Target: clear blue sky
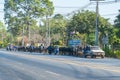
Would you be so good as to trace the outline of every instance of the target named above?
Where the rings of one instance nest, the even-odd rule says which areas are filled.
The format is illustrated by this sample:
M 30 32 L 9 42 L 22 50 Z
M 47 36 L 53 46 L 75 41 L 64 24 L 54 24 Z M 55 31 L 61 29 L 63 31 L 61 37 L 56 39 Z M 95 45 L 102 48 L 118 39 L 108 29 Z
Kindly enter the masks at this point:
M 72 12 L 73 11 L 79 10 L 80 8 L 88 4 L 89 3 L 91 2 L 88 0 L 50 0 L 53 1 L 55 8 L 54 14 L 59 13 L 65 15 Z M 101 15 L 106 18 L 110 18 L 110 22 L 113 23 L 114 18 L 115 20 L 115 16 L 117 16 L 118 12 L 119 9 L 120 11 L 120 5 L 120 0 L 119 1 L 119 2 L 115 3 L 107 4 L 100 4 L 99 7 L 99 11 L 100 15 Z M 2 12 L 4 8 L 4 4 L 1 4 L 2 3 L 4 3 L 4 0 L 0 0 L 0 15 L 0 20 L 3 21 L 4 15 L 4 13 Z M 95 3 L 86 8 L 84 8 L 92 11 L 95 11 Z M 107 1 L 115 1 L 113 0 L 104 0 Z M 111 15 L 112 14 L 114 15 Z

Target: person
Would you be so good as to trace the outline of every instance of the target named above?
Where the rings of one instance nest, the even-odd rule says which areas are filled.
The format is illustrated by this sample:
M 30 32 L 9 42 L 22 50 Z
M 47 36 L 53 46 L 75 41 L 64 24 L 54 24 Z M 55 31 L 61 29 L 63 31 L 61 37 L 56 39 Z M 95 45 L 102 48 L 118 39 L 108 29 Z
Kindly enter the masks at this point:
M 85 55 L 89 53 L 90 53 L 90 46 L 87 45 L 87 46 L 83 48 L 83 54 Z
M 13 44 L 10 44 L 10 51 L 13 51 Z
M 49 54 L 51 55 L 53 50 L 53 48 L 51 44 L 50 44 L 47 49 Z
M 44 48 L 44 47 L 42 43 L 39 47 L 39 52 L 42 53 Z
M 10 46 L 8 46 L 10 45 L 6 46 L 6 50 L 9 51 L 10 50 Z
M 86 48 L 87 51 L 90 51 L 90 46 L 87 45 Z
M 34 46 L 31 44 L 29 48 L 30 48 L 30 52 L 33 52 L 34 50 Z
M 55 54 L 55 55 L 59 54 L 59 47 L 57 45 L 54 50 Z
M 15 51 L 17 50 L 17 46 L 14 45 L 13 48 L 14 52 Z

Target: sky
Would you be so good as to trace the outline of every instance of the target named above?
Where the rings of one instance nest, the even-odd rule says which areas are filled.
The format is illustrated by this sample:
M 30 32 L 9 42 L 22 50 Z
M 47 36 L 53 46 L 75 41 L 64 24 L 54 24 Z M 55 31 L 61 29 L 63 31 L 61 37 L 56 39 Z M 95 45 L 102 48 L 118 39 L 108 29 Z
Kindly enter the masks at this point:
M 3 21 L 4 15 L 3 11 L 4 7 L 4 3 L 3 5 L 4 1 L 5 0 L 0 0 L 0 21 L 4 22 Z
M 54 4 L 55 8 L 55 14 L 60 13 L 64 15 L 72 12 L 75 11 L 79 10 L 83 7 L 90 3 L 90 0 L 52 0 Z M 119 2 L 112 2 L 108 4 L 109 3 L 105 3 L 103 4 L 103 2 L 113 1 L 115 0 L 106 0 L 104 1 L 99 1 L 102 2 L 102 3 L 99 3 L 99 13 L 102 17 L 111 19 L 108 21 L 113 24 L 113 23 L 115 19 L 118 14 L 118 10 L 120 10 L 120 0 L 117 1 Z M 83 9 L 93 11 L 95 12 L 96 10 L 96 4 L 93 0 L 92 3 L 92 4 L 85 8 Z
M 59 13 L 64 15 L 65 16 L 68 14 L 73 12 L 73 11 L 77 12 L 75 11 L 80 10 L 84 8 L 81 8 L 89 4 L 90 2 L 90 0 L 50 0 L 54 2 L 53 3 L 55 7 L 55 9 L 54 14 L 55 14 Z M 99 14 L 105 18 L 109 18 L 110 19 L 109 22 L 112 23 L 114 22 L 115 18 L 118 14 L 118 10 L 120 10 L 120 0 L 118 0 L 118 2 L 114 3 L 116 2 L 108 3 L 110 4 L 106 3 L 102 4 L 104 3 L 99 3 Z M 3 2 L 4 4 L 4 0 L 0 0 L 0 21 L 4 22 L 3 21 L 4 15 L 3 8 L 4 10 L 4 6 Z M 92 4 L 85 8 L 83 9 L 87 10 L 94 11 L 97 9 L 95 9 L 96 3 L 93 1 L 92 0 Z M 106 0 L 104 1 L 100 1 L 100 2 L 115 1 L 113 0 Z

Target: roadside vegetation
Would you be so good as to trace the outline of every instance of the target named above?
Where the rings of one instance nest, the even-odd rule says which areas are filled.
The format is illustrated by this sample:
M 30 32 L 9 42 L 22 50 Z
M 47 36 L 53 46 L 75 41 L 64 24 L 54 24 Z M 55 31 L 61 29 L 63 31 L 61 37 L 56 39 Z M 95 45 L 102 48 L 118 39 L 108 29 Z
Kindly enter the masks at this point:
M 84 10 L 80 11 L 77 12 L 72 15 L 66 16 L 61 15 L 63 14 L 59 14 L 53 15 L 54 11 L 54 7 L 52 2 L 49 0 L 15 0 L 17 1 L 11 0 L 5 0 L 4 8 L 5 16 L 4 14 L 5 26 L 1 21 L 0 24 L 0 34 L 1 32 L 0 39 L 0 47 L 6 47 L 7 44 L 13 43 L 13 44 L 21 46 L 24 38 L 24 47 L 28 43 L 32 41 L 35 44 L 33 45 L 37 45 L 37 43 L 45 43 L 46 39 L 46 33 L 49 29 L 50 37 L 51 37 L 50 40 L 52 44 L 62 46 L 67 46 L 68 40 L 74 39 L 78 39 L 82 42 L 81 43 L 83 46 L 87 44 L 92 45 L 94 45 L 94 41 L 95 35 L 94 36 L 95 30 L 95 25 L 96 13 L 88 10 Z M 99 32 L 99 46 L 106 52 L 106 56 L 109 57 L 111 57 L 120 58 L 120 12 L 119 10 L 119 15 L 116 16 L 116 21 L 115 19 L 114 24 L 109 23 L 108 20 L 110 19 L 106 19 L 99 15 L 99 24 L 98 28 Z M 103 38 L 108 38 L 105 40 L 103 40 Z

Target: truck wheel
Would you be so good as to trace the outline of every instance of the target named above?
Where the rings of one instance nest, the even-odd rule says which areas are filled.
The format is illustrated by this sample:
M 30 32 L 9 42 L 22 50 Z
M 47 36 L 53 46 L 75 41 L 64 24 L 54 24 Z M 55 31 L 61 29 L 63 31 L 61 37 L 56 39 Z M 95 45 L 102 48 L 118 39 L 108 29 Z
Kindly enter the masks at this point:
M 101 58 L 104 58 L 104 55 L 101 55 Z
M 91 58 L 96 58 L 96 55 L 92 55 Z
M 92 55 L 91 58 L 94 58 L 94 55 Z
M 85 55 L 85 58 L 87 58 L 87 55 Z

